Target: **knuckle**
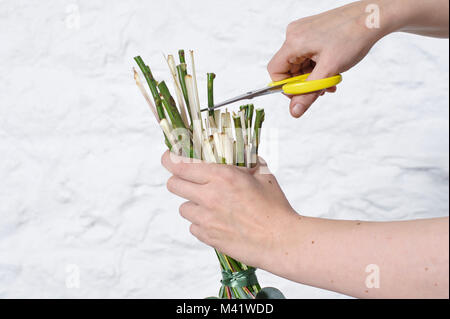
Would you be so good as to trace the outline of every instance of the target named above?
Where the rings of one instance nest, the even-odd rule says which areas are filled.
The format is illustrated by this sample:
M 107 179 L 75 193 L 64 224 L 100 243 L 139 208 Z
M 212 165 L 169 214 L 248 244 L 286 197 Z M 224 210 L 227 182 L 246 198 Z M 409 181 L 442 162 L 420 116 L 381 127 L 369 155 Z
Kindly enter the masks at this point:
M 206 242 L 207 239 L 205 234 L 202 229 L 198 225 L 192 224 L 191 223 L 189 230 L 191 234 L 199 240 L 203 242 Z
M 207 237 L 209 241 L 215 241 L 220 239 L 221 237 L 221 233 L 217 228 L 213 227 L 208 227 L 205 232 L 205 236 Z
M 197 237 L 196 233 L 197 235 L 196 226 L 193 224 L 191 224 L 189 228 L 189 230 L 192 235 Z
M 176 178 L 173 176 L 172 176 L 167 180 L 166 185 L 166 187 L 169 191 L 173 193 L 175 191 L 176 183 Z
M 160 161 L 162 166 L 166 168 L 167 170 L 168 166 L 168 157 L 166 152 L 161 156 L 161 160 Z
M 212 209 L 213 209 L 217 206 L 219 201 L 221 197 L 219 195 L 217 191 L 214 191 L 207 195 L 204 200 L 204 204 L 207 208 Z
M 175 175 L 180 175 L 182 169 L 181 165 L 182 167 L 181 163 L 176 162 L 172 162 L 172 168 L 171 166 L 172 172 Z
M 302 25 L 297 22 L 292 22 L 294 23 L 289 24 L 287 28 L 286 35 L 286 44 L 289 45 L 298 45 L 303 43 L 304 38 L 307 33 L 302 26 Z
M 200 224 L 206 227 L 207 228 L 209 228 L 212 224 L 214 220 L 212 214 L 208 213 L 204 213 L 206 214 L 202 214 L 199 219 Z
M 233 182 L 237 176 L 237 170 L 236 168 L 232 166 L 229 166 L 224 169 L 223 169 L 220 174 L 221 179 L 226 182 Z
M 299 33 L 301 33 L 301 26 L 299 26 L 298 22 L 292 22 L 287 26 L 286 31 L 286 38 L 287 42 L 288 42 L 294 38 L 296 38 Z
M 290 35 L 295 29 L 296 28 L 296 24 L 295 22 L 291 22 L 287 25 L 286 30 L 286 35 Z
M 269 74 L 270 74 L 274 73 L 272 72 L 273 68 L 273 63 L 272 61 L 274 60 L 271 60 L 268 64 L 266 68 Z
M 189 202 L 184 202 L 186 203 L 181 204 L 179 208 L 179 212 L 182 217 L 185 217 L 186 215 L 186 213 L 188 209 Z

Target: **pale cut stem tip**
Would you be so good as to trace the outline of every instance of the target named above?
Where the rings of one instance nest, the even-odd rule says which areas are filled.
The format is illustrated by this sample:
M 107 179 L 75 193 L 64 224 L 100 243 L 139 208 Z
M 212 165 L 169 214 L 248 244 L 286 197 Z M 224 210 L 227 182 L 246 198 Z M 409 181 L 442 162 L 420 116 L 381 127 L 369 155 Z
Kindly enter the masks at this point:
M 195 99 L 195 94 L 194 90 L 195 90 L 193 83 L 193 79 L 190 75 L 186 75 L 185 80 L 188 93 L 189 104 L 191 109 L 193 136 L 194 150 L 200 157 L 201 155 L 202 128 L 202 124 L 199 109 L 197 112 L 197 107 Z
M 157 122 L 161 121 L 160 120 L 155 106 L 151 100 L 150 97 L 145 89 L 143 85 L 139 74 L 133 66 L 134 77 L 136 84 L 140 90 L 150 108 Z
M 194 55 L 194 51 L 190 49 L 191 67 L 192 71 L 193 87 L 195 101 L 196 111 L 198 114 L 198 118 L 202 119 L 201 118 L 200 105 L 200 101 L 198 91 L 197 79 L 195 63 Z M 203 130 L 203 127 L 201 127 L 202 128 Z M 202 126 L 202 122 L 201 125 Z
M 182 91 L 177 74 L 175 60 L 173 56 L 174 55 L 168 55 L 166 60 L 174 83 L 177 100 L 179 109 L 180 109 L 180 114 L 184 123 L 186 127 L 189 127 L 189 123 L 188 116 L 186 112 L 186 108 Z
M 173 130 L 171 124 L 166 120 L 168 119 L 162 119 L 159 124 L 160 124 L 160 126 L 166 136 L 173 148 L 176 148 L 178 144 L 177 141 L 177 140 L 173 134 L 172 131 Z M 174 149 L 175 153 L 179 154 L 179 150 L 178 149 Z

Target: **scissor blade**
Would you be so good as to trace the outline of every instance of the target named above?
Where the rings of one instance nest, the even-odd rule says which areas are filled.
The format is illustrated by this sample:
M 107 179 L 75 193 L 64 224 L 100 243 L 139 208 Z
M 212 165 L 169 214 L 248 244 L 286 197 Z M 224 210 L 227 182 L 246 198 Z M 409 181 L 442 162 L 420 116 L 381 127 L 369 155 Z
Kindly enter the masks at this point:
M 214 105 L 214 107 L 210 108 L 204 108 L 200 110 L 202 112 L 219 108 L 224 106 L 238 101 L 252 99 L 255 97 L 278 92 L 282 91 L 280 87 L 264 87 L 264 88 L 251 91 L 250 91 L 246 93 L 235 97 Z

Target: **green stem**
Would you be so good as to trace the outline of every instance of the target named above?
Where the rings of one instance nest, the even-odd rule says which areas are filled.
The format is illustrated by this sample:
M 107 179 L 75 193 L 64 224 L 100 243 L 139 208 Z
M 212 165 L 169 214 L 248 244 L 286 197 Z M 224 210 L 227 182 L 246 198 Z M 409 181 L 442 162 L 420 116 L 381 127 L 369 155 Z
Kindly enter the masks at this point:
M 216 76 L 214 73 L 207 73 L 207 83 L 208 101 L 209 115 L 214 117 L 214 109 L 213 111 L 214 103 L 214 96 L 213 83 Z
M 221 258 L 218 251 L 215 249 L 214 250 L 215 252 L 218 259 L 219 259 L 219 263 L 221 267 L 221 270 L 224 270 L 225 268 L 221 260 Z
M 192 124 L 192 118 L 189 100 L 189 97 L 186 85 L 185 78 L 187 74 L 186 67 L 186 65 L 187 64 L 183 63 L 177 66 L 177 73 L 179 80 L 181 88 L 188 112 L 190 120 L 191 126 Z
M 137 56 L 134 58 L 145 78 L 147 82 L 153 98 L 156 105 L 156 107 L 161 106 L 161 99 L 159 95 L 155 79 L 154 78 L 148 65 L 146 65 L 140 56 Z
M 154 100 L 157 111 L 160 118 L 160 120 L 166 117 L 163 114 L 164 112 L 162 108 L 162 104 L 161 99 L 158 92 L 157 83 L 153 76 L 151 71 L 148 65 L 146 65 L 140 56 L 137 56 L 134 58 L 145 78 L 149 87 L 151 93 Z
M 225 255 L 224 255 L 216 250 L 216 253 L 219 259 L 222 269 L 227 270 L 233 271 L 232 270 L 229 265 L 225 258 Z
M 256 155 L 258 155 L 258 150 L 260 142 L 260 137 L 262 125 L 263 121 L 264 121 L 265 115 L 264 109 L 256 109 L 256 113 L 255 120 L 253 137 L 255 145 L 254 144 L 255 147 Z
M 242 129 L 240 116 L 238 115 L 232 117 L 235 125 L 236 143 L 236 160 L 237 166 L 245 166 L 245 148 Z
M 248 105 L 241 105 L 240 107 L 240 111 L 243 111 L 245 116 L 245 129 L 249 128 L 248 127 L 247 115 L 248 113 Z
M 180 62 L 181 64 L 185 64 L 186 63 L 185 58 L 185 54 L 184 49 L 183 51 L 182 49 L 178 51 Z
M 169 90 L 165 82 L 163 81 L 158 84 L 159 92 L 160 90 L 162 97 L 163 95 L 163 104 L 174 128 L 182 128 L 186 129 L 185 125 L 180 114 L 176 105 L 175 101 L 171 95 Z
M 240 266 L 239 266 L 237 261 L 233 259 L 233 258 L 226 255 L 224 256 L 227 258 L 233 269 L 232 270 L 233 272 L 237 272 L 242 270 Z
M 173 132 L 177 135 L 178 142 L 179 141 L 181 141 L 181 144 L 183 152 L 183 156 L 191 158 L 193 158 L 193 150 L 191 146 L 190 134 L 189 134 L 187 129 L 182 127 L 173 127 L 175 128 Z M 163 103 L 167 111 L 171 108 L 170 107 L 169 103 L 165 100 L 163 100 Z M 170 118 L 172 119 L 171 113 L 168 112 Z
M 148 65 L 145 64 L 143 60 L 140 56 L 136 56 L 134 59 L 138 65 L 146 80 L 153 98 L 155 104 L 159 119 L 161 120 L 165 118 L 164 110 L 162 105 L 162 101 L 159 95 L 157 84 Z M 164 133 L 165 138 L 165 142 L 169 149 L 173 148 Z
M 247 125 L 250 129 L 252 125 L 254 106 L 253 104 L 248 104 L 246 111 L 246 119 Z
M 231 288 L 233 291 L 235 295 L 236 299 L 245 299 L 239 292 L 239 288 L 237 287 L 231 287 Z

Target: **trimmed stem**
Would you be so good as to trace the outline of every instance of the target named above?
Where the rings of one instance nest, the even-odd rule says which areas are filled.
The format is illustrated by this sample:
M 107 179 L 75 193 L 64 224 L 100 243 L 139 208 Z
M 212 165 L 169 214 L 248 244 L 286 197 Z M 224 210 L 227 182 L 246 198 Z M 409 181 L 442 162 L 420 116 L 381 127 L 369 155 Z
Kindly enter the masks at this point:
M 258 150 L 260 142 L 261 134 L 262 123 L 263 123 L 265 116 L 264 109 L 257 109 L 256 112 L 254 128 L 252 143 L 251 156 L 251 166 L 253 167 L 256 165 L 258 156 Z
M 248 123 L 245 120 L 245 115 L 244 111 L 241 110 L 238 114 L 240 118 L 242 131 L 243 136 L 244 140 L 244 144 L 246 145 L 248 144 L 247 129 L 246 124 Z
M 191 111 L 192 121 L 191 121 L 193 129 L 193 137 L 194 151 L 197 157 L 197 158 L 201 159 L 201 154 L 202 132 L 202 125 L 199 108 L 198 104 L 195 99 L 195 90 L 194 86 L 193 79 L 190 75 L 186 75 L 185 79 Z
M 178 51 L 178 53 L 180 61 L 181 64 L 185 64 L 186 63 L 185 58 L 185 54 L 184 49 L 183 51 L 182 49 Z
M 140 56 L 136 56 L 134 59 L 138 65 L 146 80 L 153 98 L 155 103 L 155 105 L 159 120 L 165 119 L 165 115 L 160 96 L 158 91 L 156 82 L 153 76 L 149 67 L 145 64 L 143 60 Z M 165 142 L 167 146 L 171 149 L 173 144 L 169 141 L 165 133 Z
M 253 142 L 256 152 L 256 156 L 258 153 L 258 148 L 259 148 L 261 132 L 262 124 L 265 118 L 265 114 L 264 109 L 257 109 L 256 112 L 254 128 L 253 138 Z
M 165 114 L 164 113 L 161 99 L 158 92 L 157 83 L 155 79 L 154 79 L 150 69 L 144 62 L 140 56 L 138 56 L 134 58 L 145 78 L 149 87 L 151 93 L 154 100 L 157 111 L 159 118 L 160 119 L 162 119 L 166 117 L 161 115 Z
M 234 161 L 233 150 L 233 141 L 229 138 L 227 134 L 223 133 L 221 135 L 222 142 L 224 146 L 225 157 L 225 161 L 227 165 L 233 165 Z
M 162 81 L 158 86 L 159 89 L 163 98 L 162 102 L 167 113 L 171 121 L 177 140 L 181 141 L 181 146 L 184 152 L 184 156 L 188 157 L 192 157 L 192 152 L 190 146 L 191 143 L 190 138 L 190 132 L 185 126 L 180 114 L 177 109 L 176 104 L 169 91 L 164 81 Z
M 213 83 L 216 76 L 214 73 L 207 73 L 207 83 L 208 107 L 210 110 L 208 111 L 209 115 L 214 117 L 214 109 L 213 111 L 214 103 L 214 96 L 213 94 L 214 90 Z
M 178 78 L 180 83 L 181 88 L 188 112 L 191 124 L 192 124 L 192 117 L 189 100 L 188 91 L 186 87 L 185 76 L 186 78 L 187 73 L 186 69 L 188 68 L 184 62 L 183 64 L 181 64 L 176 67 L 177 69 Z
M 158 123 L 160 119 L 156 110 L 156 108 L 152 101 L 151 102 L 150 98 L 142 84 L 141 78 L 135 68 L 133 66 L 134 77 L 136 84 L 140 90 L 145 99 L 151 110 L 154 115 L 154 116 Z
M 166 118 L 165 118 L 161 120 L 159 124 L 162 129 L 163 130 L 166 141 L 166 144 L 169 148 L 172 152 L 172 150 L 176 152 L 177 153 L 179 153 L 178 150 L 174 150 L 174 146 L 175 148 L 177 144 L 177 141 L 172 132 L 172 128 L 171 125 Z
M 173 126 L 173 127 L 178 128 L 182 128 L 186 129 L 186 127 L 182 119 L 175 102 L 173 98 L 170 93 L 169 89 L 164 81 L 163 81 L 158 84 L 158 86 L 159 90 L 164 99 L 163 104 L 165 108 Z
M 248 105 L 241 105 L 240 107 L 240 111 L 243 112 L 245 120 L 244 122 L 245 124 L 245 128 L 248 128 L 248 123 L 247 119 L 248 111 Z
M 155 79 L 154 79 L 150 69 L 144 62 L 140 56 L 137 56 L 134 58 L 144 76 L 145 77 L 156 105 L 160 104 L 160 100 L 157 88 Z
M 246 119 L 248 127 L 251 128 L 252 126 L 253 114 L 254 110 L 254 106 L 253 104 L 249 104 L 246 110 Z
M 181 116 L 186 127 L 189 127 L 189 121 L 187 117 L 186 109 L 183 97 L 183 95 L 181 87 L 179 80 L 177 76 L 177 71 L 174 58 L 173 55 L 168 55 L 167 60 L 168 65 L 174 82 L 177 99 L 178 104 L 180 111 Z
M 196 71 L 194 55 L 193 50 L 191 50 L 190 53 L 191 63 L 193 86 L 194 95 L 196 112 L 199 115 L 195 117 L 200 120 L 200 124 L 202 131 L 203 129 L 203 125 L 201 121 L 200 104 L 197 81 Z
M 243 135 L 243 129 L 242 131 L 240 116 L 236 115 L 237 116 L 233 116 L 234 124 L 235 124 L 236 144 L 236 160 L 237 166 L 245 166 L 245 157 L 244 153 L 245 151 Z
M 203 139 L 202 144 L 203 159 L 210 163 L 215 163 L 216 161 L 211 144 L 210 145 L 209 138 L 207 139 Z

